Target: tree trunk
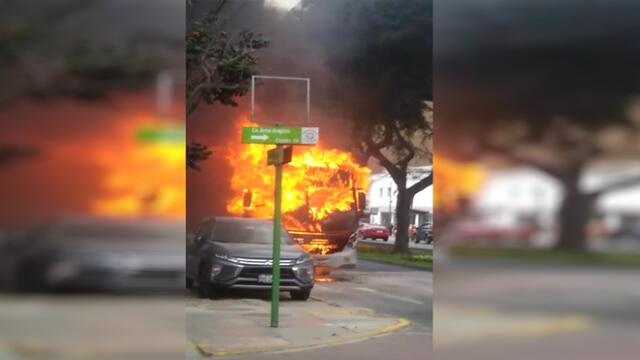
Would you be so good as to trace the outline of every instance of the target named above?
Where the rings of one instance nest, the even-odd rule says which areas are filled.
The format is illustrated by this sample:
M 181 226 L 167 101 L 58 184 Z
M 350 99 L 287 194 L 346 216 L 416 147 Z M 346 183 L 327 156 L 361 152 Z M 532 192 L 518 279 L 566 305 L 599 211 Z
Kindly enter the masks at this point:
M 395 243 L 393 253 L 409 254 L 409 246 L 408 229 L 410 220 L 409 219 L 409 215 L 411 203 L 408 190 L 404 187 L 398 187 L 398 192 L 396 210 L 397 228 L 395 238 Z
M 556 248 L 560 250 L 577 251 L 587 251 L 587 234 L 586 229 L 591 217 L 597 195 L 583 192 L 579 189 L 578 184 L 573 184 L 565 184 L 565 189 L 566 193 L 562 202 L 559 214 L 559 220 L 560 230 L 556 244 Z

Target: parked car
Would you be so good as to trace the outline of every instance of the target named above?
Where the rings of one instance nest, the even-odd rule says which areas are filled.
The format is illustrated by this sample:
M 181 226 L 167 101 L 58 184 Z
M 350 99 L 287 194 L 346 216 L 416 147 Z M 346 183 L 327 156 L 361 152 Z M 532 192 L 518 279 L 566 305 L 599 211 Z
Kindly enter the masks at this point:
M 433 241 L 433 235 L 432 224 L 430 223 L 424 223 L 417 227 L 417 228 L 413 236 L 413 239 L 415 243 L 426 242 L 424 243 L 431 244 Z
M 448 229 L 450 236 L 458 240 L 470 242 L 479 241 L 490 243 L 515 243 L 520 245 L 529 246 L 531 241 L 538 231 L 535 227 L 525 224 L 516 224 L 499 226 L 471 219 L 469 220 L 463 220 L 456 223 Z
M 366 224 L 362 224 L 358 230 L 358 234 L 361 239 L 372 239 L 370 240 L 380 239 L 387 242 L 390 235 L 389 229 L 383 226 L 379 225 Z
M 216 298 L 222 290 L 232 289 L 267 290 L 272 288 L 272 273 L 273 261 L 272 252 L 273 224 L 271 220 L 225 217 L 214 217 L 203 221 L 187 240 L 187 286 L 196 288 L 200 296 L 206 298 Z M 314 284 L 314 263 L 310 255 L 294 242 L 288 232 L 283 228 L 281 229 L 280 290 L 289 292 L 292 299 L 304 301 L 308 299 Z
M 640 241 L 640 222 L 636 221 L 632 222 L 625 222 L 612 234 L 611 238 L 615 241 Z
M 87 216 L 67 216 L 38 226 L 27 231 L 23 237 L 12 241 L 9 254 L 5 254 L 13 259 L 11 268 L 12 286 L 15 290 L 24 291 L 48 292 L 64 290 L 69 291 L 177 291 L 184 289 L 184 249 L 180 244 L 184 234 L 184 222 L 161 219 L 137 219 Z

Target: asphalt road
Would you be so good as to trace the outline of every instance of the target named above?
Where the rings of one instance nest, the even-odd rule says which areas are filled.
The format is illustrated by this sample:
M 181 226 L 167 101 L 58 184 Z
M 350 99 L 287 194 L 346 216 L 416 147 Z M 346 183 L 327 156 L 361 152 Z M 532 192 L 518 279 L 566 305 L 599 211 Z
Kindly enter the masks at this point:
M 435 348 L 440 360 L 472 358 L 480 360 L 528 359 L 577 359 L 584 360 L 637 358 L 637 345 L 640 340 L 640 287 L 637 280 L 640 276 L 640 269 L 578 266 L 557 266 L 454 260 L 448 263 L 439 262 L 436 274 L 438 280 L 435 329 Z M 441 309 L 449 309 L 441 315 Z
M 363 307 L 373 309 L 378 313 L 407 319 L 413 322 L 411 326 L 396 333 L 376 337 L 365 340 L 339 345 L 289 352 L 257 354 L 233 357 L 228 358 L 235 360 L 266 360 L 289 359 L 322 360 L 331 359 L 349 360 L 353 359 L 384 360 L 390 359 L 401 360 L 431 359 L 432 305 L 433 284 L 431 272 L 409 269 L 404 267 L 360 260 L 355 270 L 339 272 L 332 275 L 333 282 L 317 283 L 312 294 L 315 298 L 340 305 L 352 307 Z
M 353 271 L 338 272 L 330 277 L 337 280 L 330 283 L 318 283 L 312 295 L 323 300 L 346 306 L 371 308 L 380 313 L 408 319 L 414 323 L 413 327 L 421 331 L 430 332 L 432 319 L 431 308 L 433 283 L 431 272 L 411 269 L 395 265 L 359 260 L 357 268 Z

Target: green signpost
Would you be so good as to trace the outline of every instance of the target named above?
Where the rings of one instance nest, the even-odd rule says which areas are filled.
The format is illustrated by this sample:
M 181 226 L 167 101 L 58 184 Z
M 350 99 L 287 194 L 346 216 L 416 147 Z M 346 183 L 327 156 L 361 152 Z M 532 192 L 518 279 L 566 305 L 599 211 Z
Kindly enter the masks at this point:
M 275 180 L 274 203 L 273 236 L 273 249 L 272 256 L 273 260 L 272 269 L 272 283 L 271 306 L 271 327 L 277 328 L 279 324 L 279 308 L 280 286 L 280 254 L 281 232 L 281 207 L 282 173 L 283 161 L 279 161 L 274 164 L 275 168 Z M 283 145 L 277 145 L 276 152 L 283 152 Z
M 307 145 L 315 145 L 318 141 L 318 127 L 279 127 L 243 127 L 242 132 L 242 143 L 269 144 L 284 144 Z
M 273 251 L 271 307 L 271 327 L 278 327 L 279 323 L 280 272 L 281 217 L 282 179 L 282 169 L 283 165 L 291 161 L 292 151 L 292 147 L 282 145 L 286 144 L 313 145 L 318 142 L 318 128 L 302 127 L 242 127 L 242 143 L 267 144 L 277 144 L 276 148 L 268 150 L 268 164 L 275 166 L 274 216 L 273 219 Z

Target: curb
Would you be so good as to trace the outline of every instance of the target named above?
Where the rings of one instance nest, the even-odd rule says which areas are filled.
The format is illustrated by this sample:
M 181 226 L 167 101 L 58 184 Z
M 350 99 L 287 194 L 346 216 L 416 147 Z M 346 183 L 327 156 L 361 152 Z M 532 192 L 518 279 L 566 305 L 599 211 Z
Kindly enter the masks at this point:
M 7 351 L 11 354 L 22 357 L 33 358 L 48 358 L 56 356 L 68 359 L 89 359 L 99 357 L 121 357 L 119 358 L 134 356 L 165 356 L 171 352 L 180 352 L 181 345 L 162 347 L 154 347 L 150 349 L 149 347 L 108 348 L 94 349 L 90 347 L 75 346 L 67 347 L 58 347 L 47 345 L 43 345 L 26 342 L 17 342 L 15 343 L 8 343 L 0 344 L 0 357 L 3 355 L 2 351 Z
M 381 264 L 398 266 L 412 269 L 421 270 L 427 272 L 433 272 L 433 267 L 429 268 L 422 267 L 413 265 L 398 264 L 396 263 L 380 260 L 360 259 L 360 258 L 357 260 L 367 261 Z
M 366 339 L 375 336 L 382 335 L 395 332 L 412 324 L 409 320 L 401 318 L 394 318 L 396 323 L 382 328 L 348 335 L 344 336 L 298 344 L 282 346 L 273 346 L 257 348 L 252 348 L 235 351 L 230 351 L 216 352 L 212 351 L 205 346 L 200 344 L 192 344 L 187 346 L 187 349 L 196 349 L 202 356 L 209 357 L 221 357 L 243 355 L 267 352 L 273 352 L 299 350 L 322 346 L 336 345 L 353 341 Z

